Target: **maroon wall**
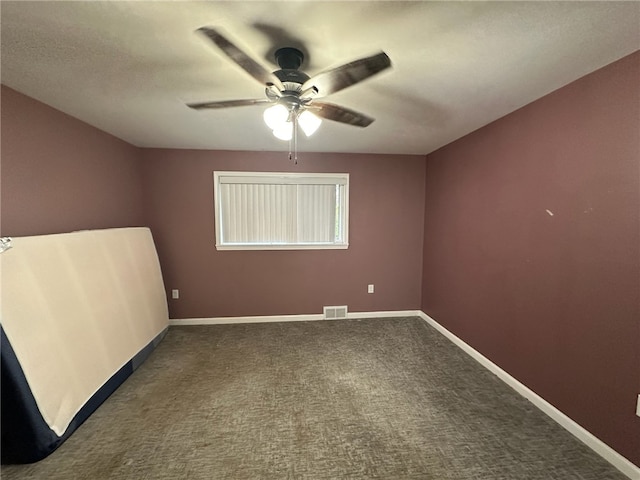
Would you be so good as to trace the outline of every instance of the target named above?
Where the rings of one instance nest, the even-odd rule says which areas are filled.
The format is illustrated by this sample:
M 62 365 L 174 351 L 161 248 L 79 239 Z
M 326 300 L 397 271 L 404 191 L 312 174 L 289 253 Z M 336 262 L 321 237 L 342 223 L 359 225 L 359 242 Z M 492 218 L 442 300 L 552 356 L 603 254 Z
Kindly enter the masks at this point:
M 427 156 L 422 310 L 637 465 L 640 465 L 640 419 L 633 413 L 640 388 L 640 230 L 640 53 L 636 53 L 577 81 Z
M 138 149 L 116 138 L 5 86 L 1 86 L 1 122 L 2 126 L 1 149 L 1 233 L 5 236 L 18 236 L 65 232 L 74 230 L 144 225 L 143 217 Z
M 422 236 L 424 209 L 424 156 L 318 154 L 300 153 L 297 167 L 282 153 L 145 149 L 143 153 L 144 194 L 148 221 L 152 228 L 161 260 L 167 289 L 180 288 L 180 300 L 170 300 L 170 318 L 184 318 L 322 313 L 322 305 L 348 305 L 350 311 L 415 310 L 421 308 Z M 213 203 L 213 170 L 328 172 L 350 172 L 350 245 L 348 250 L 261 251 L 216 251 L 215 246 Z M 369 283 L 375 284 L 375 294 L 366 294 Z

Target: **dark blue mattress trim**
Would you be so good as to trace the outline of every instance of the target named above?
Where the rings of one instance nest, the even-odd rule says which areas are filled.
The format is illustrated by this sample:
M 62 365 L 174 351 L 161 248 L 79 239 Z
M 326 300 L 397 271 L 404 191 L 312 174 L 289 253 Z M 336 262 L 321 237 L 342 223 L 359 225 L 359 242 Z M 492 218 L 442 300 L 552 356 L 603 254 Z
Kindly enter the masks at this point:
M 31 463 L 45 458 L 61 445 L 146 359 L 166 334 L 166 328 L 112 376 L 83 406 L 75 416 L 62 436 L 57 435 L 44 420 L 38 408 L 14 351 L 2 328 L 1 333 L 0 358 L 1 362 L 1 464 Z

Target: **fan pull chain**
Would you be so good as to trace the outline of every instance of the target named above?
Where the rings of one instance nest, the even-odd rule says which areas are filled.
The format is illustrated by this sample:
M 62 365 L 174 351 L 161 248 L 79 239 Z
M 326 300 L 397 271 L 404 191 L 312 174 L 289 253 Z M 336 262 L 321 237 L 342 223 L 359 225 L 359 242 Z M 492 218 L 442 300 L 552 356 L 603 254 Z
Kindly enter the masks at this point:
M 297 153 L 298 143 L 298 120 L 297 113 L 294 117 L 293 122 L 293 129 L 294 151 L 294 164 L 297 165 L 298 163 Z
M 298 164 L 297 151 L 297 140 L 298 122 L 297 115 L 294 115 L 292 120 L 293 128 L 292 127 L 293 132 L 292 137 L 289 141 L 289 155 L 288 157 L 290 161 L 294 159 L 294 164 L 297 165 Z

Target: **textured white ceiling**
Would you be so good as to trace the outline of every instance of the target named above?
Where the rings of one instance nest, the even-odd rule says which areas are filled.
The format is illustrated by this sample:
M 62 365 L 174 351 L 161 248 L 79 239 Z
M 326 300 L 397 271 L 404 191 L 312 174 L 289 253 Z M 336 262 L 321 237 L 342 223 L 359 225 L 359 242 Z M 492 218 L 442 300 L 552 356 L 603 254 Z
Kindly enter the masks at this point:
M 1 79 L 4 84 L 138 146 L 230 150 L 287 150 L 288 144 L 275 139 L 262 121 L 262 107 L 243 107 L 222 110 L 196 111 L 185 107 L 185 102 L 263 97 L 265 89 L 194 31 L 203 25 L 222 27 L 236 43 L 271 70 L 275 70 L 272 52 L 280 46 L 299 46 L 308 57 L 301 69 L 310 75 L 383 50 L 391 57 L 393 68 L 326 99 L 374 117 L 376 121 L 365 129 L 325 121 L 313 138 L 300 140 L 300 151 L 426 154 L 578 78 L 635 51 L 640 48 L 640 2 L 326 2 L 304 1 L 268 2 L 52 2 L 0 2 L 0 6 L 1 24 Z

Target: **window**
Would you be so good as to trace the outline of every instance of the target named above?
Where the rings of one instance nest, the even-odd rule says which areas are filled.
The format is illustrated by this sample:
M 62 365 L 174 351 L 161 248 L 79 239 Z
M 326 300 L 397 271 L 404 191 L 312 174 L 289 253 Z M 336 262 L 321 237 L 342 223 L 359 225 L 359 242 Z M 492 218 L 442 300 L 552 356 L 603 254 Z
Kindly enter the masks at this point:
M 253 250 L 272 249 L 346 249 L 348 245 L 348 197 L 349 173 L 327 174 L 254 172 L 214 172 L 214 183 L 216 246 L 217 250 L 249 249 Z

